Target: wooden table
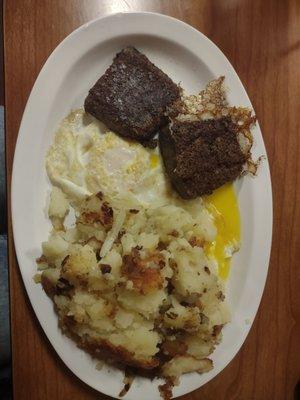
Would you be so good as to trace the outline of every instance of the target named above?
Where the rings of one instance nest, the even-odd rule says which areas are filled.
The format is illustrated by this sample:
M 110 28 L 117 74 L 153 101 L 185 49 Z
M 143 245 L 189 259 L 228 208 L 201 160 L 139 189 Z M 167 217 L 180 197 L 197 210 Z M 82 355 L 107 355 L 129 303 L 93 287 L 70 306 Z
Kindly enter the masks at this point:
M 250 333 L 241 350 L 227 368 L 208 384 L 183 399 L 203 399 L 272 400 L 292 399 L 295 386 L 300 377 L 300 278 L 299 274 L 300 246 L 300 18 L 300 1 L 277 0 L 194 0 L 107 0 L 103 1 L 91 0 L 7 0 L 5 4 L 4 38 L 5 52 L 5 81 L 7 172 L 9 190 L 14 149 L 21 117 L 32 86 L 42 66 L 51 52 L 64 37 L 81 24 L 100 16 L 119 11 L 154 11 L 167 14 L 183 20 L 201 31 L 215 42 L 230 60 L 243 82 L 253 103 L 260 122 L 271 165 L 274 200 L 274 225 L 273 246 L 268 278 L 260 309 Z M 40 327 L 31 308 L 23 286 L 14 251 L 11 227 L 9 218 L 10 287 L 14 396 L 15 400 L 103 399 L 107 397 L 90 389 L 70 373 L 52 349 Z

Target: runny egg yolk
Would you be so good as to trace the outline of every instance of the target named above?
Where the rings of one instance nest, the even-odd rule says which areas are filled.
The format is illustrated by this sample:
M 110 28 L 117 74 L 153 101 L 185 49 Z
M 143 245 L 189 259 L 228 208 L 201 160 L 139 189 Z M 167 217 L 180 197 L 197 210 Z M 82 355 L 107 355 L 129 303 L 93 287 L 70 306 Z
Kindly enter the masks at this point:
M 207 255 L 215 259 L 218 263 L 218 272 L 220 277 L 225 280 L 229 274 L 230 262 L 232 253 L 238 249 L 240 238 L 240 217 L 236 194 L 232 183 L 228 183 L 213 192 L 213 194 L 205 197 L 205 201 L 209 209 L 212 213 L 214 215 L 217 231 L 216 240 L 208 244 L 205 250 Z

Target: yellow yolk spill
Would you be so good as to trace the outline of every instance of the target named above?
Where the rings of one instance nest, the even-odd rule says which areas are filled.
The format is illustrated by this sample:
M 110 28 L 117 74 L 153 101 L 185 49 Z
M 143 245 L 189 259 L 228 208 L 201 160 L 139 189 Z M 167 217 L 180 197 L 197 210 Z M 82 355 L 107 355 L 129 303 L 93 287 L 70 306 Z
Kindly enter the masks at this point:
M 207 255 L 215 259 L 218 263 L 218 268 L 219 276 L 224 280 L 228 277 L 230 268 L 231 254 L 238 249 L 240 238 L 240 218 L 239 209 L 235 192 L 232 183 L 228 183 L 213 192 L 213 194 L 205 197 L 204 199 L 207 206 L 214 216 L 217 230 L 217 235 L 215 240 L 206 246 L 205 251 Z
M 157 154 L 153 153 L 152 155 L 151 153 L 150 160 L 150 165 L 152 169 L 156 168 L 158 164 L 159 160 L 159 158 Z

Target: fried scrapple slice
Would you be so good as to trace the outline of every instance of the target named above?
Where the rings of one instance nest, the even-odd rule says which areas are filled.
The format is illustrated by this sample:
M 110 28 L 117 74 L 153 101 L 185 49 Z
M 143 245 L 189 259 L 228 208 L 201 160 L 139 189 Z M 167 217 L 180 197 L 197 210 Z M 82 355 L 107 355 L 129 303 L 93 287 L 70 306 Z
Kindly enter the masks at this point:
M 112 64 L 103 75 L 90 90 L 84 105 L 86 111 L 104 123 L 112 130 L 121 135 L 141 142 L 145 142 L 152 138 L 159 129 L 167 123 L 167 119 L 164 115 L 167 107 L 171 106 L 180 96 L 180 89 L 168 76 L 147 59 L 148 58 L 133 47 L 127 47 L 117 54 Z
M 212 193 L 212 191 L 226 183 L 234 180 L 241 174 L 246 158 L 242 151 L 238 142 L 235 124 L 227 117 L 217 119 L 201 120 L 190 122 L 174 121 L 169 127 L 165 128 L 159 137 L 159 144 L 166 171 L 170 179 L 173 186 L 183 199 L 190 199 Z

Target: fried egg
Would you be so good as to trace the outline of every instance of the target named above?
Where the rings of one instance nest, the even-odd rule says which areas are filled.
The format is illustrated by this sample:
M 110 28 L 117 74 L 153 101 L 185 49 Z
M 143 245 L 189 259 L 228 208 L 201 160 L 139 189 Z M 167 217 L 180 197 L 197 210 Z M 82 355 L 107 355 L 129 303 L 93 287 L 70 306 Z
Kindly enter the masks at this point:
M 64 119 L 56 134 L 54 142 L 47 155 L 46 166 L 48 175 L 52 183 L 58 186 L 72 198 L 81 200 L 84 196 L 101 191 L 111 198 L 121 196 L 134 204 L 138 203 L 145 207 L 155 207 L 167 204 L 169 188 L 162 170 L 158 149 L 152 150 L 146 149 L 138 143 L 127 141 L 112 132 L 103 130 L 101 124 L 92 117 L 87 117 L 83 110 L 76 110 Z
M 113 132 L 106 130 L 100 122 L 79 109 L 73 112 L 63 120 L 55 136 L 54 142 L 47 154 L 46 161 L 46 167 L 49 178 L 54 186 L 58 186 L 73 202 L 80 201 L 84 198 L 100 191 L 104 193 L 112 201 L 122 200 L 122 206 L 127 205 L 128 208 L 142 207 L 147 208 L 154 208 L 169 204 L 177 204 L 195 214 L 203 214 L 203 208 L 208 211 L 207 216 L 212 219 L 216 228 L 216 233 L 213 240 L 205 245 L 205 253 L 217 263 L 220 278 L 226 279 L 228 275 L 230 262 L 233 253 L 238 249 L 240 238 L 240 220 L 237 199 L 232 184 L 227 184 L 215 191 L 212 195 L 190 201 L 183 200 L 172 190 L 164 173 L 163 164 L 158 148 L 153 150 L 145 148 L 141 144 L 123 139 Z

